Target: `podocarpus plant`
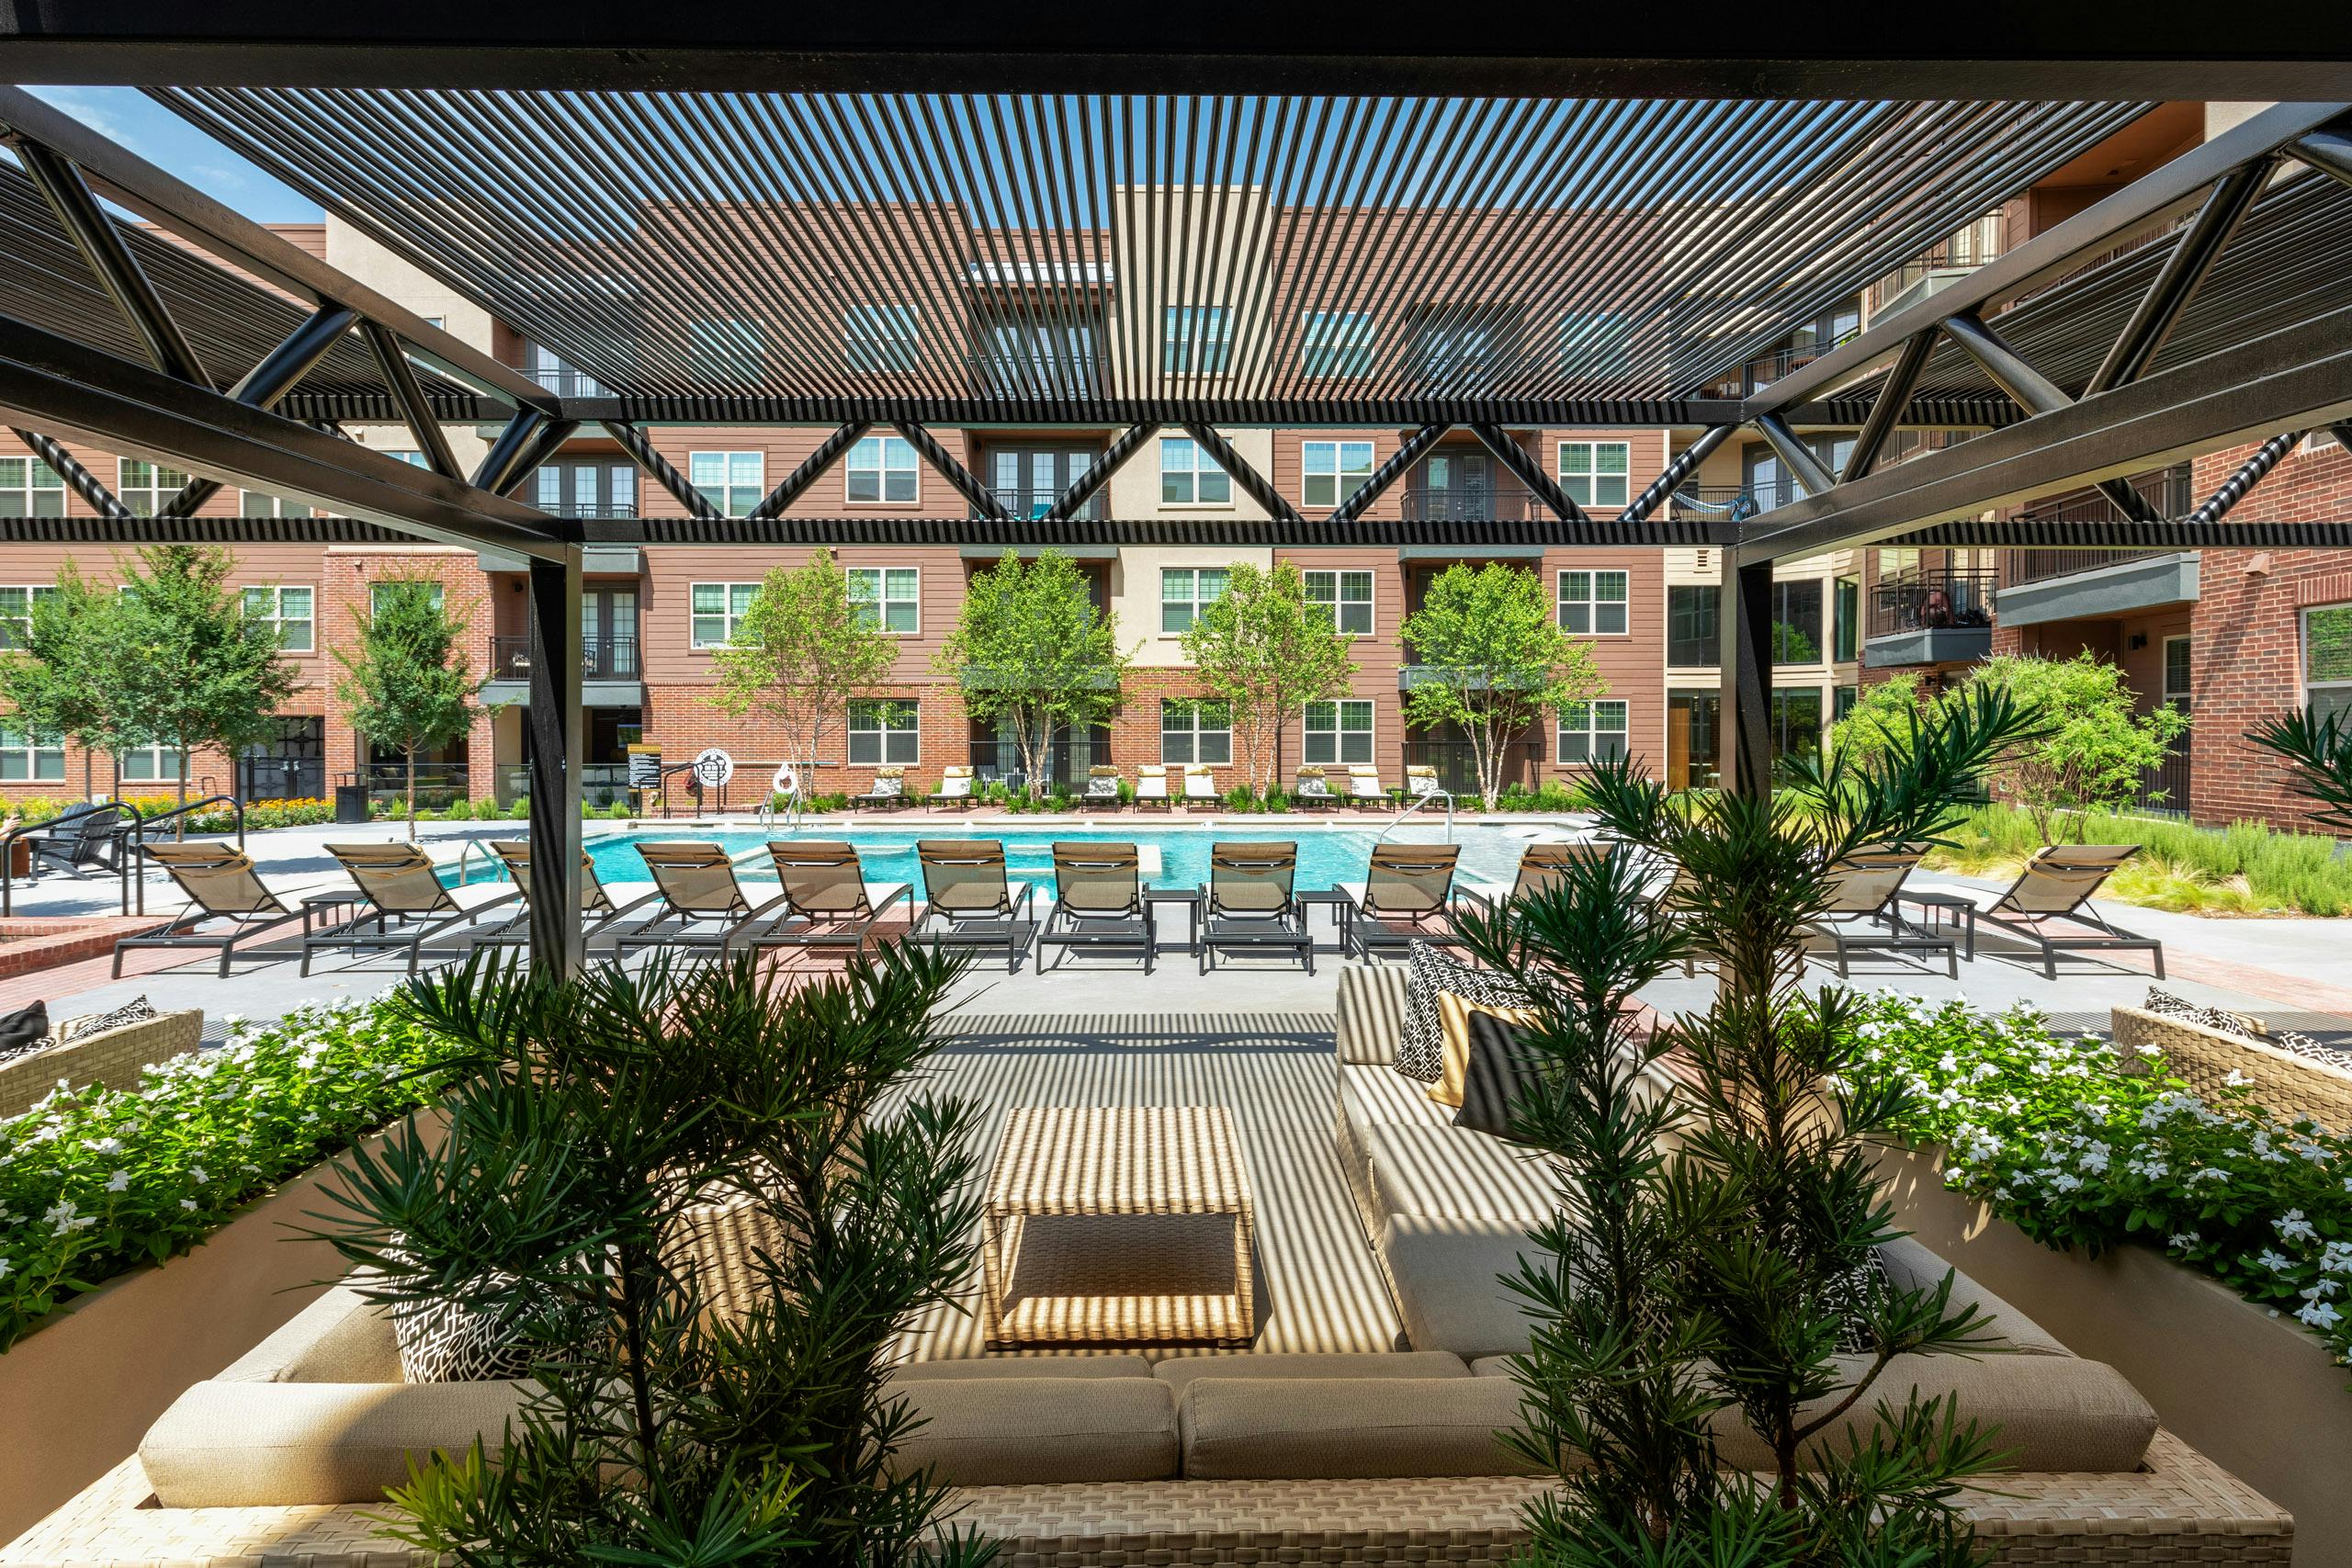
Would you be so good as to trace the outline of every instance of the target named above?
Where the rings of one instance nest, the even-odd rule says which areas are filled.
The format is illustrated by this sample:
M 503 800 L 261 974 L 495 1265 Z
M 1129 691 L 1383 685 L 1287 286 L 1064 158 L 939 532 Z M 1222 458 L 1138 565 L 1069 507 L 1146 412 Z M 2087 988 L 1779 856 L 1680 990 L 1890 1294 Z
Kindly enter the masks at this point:
M 746 957 L 633 976 L 605 965 L 565 984 L 475 964 L 404 993 L 410 1013 L 474 1050 L 474 1075 L 450 1095 L 439 1145 L 412 1125 L 356 1167 L 323 1232 L 349 1262 L 379 1272 L 361 1289 L 397 1313 L 460 1301 L 531 1348 L 534 1383 L 514 1427 L 464 1454 L 440 1457 L 392 1493 L 389 1533 L 459 1565 L 777 1562 L 882 1564 L 923 1560 L 976 1568 L 991 1550 L 941 1521 L 942 1492 L 923 1474 L 894 1475 L 889 1460 L 910 1426 L 905 1404 L 886 1395 L 887 1348 L 915 1316 L 959 1290 L 973 1256 L 971 1113 L 919 1086 L 939 1041 L 932 1018 L 961 964 L 906 945 L 853 957 L 840 975 L 786 989 Z
M 1830 900 L 1838 863 L 1865 846 L 1930 838 L 1954 817 L 1979 773 L 2025 729 L 2007 697 L 1989 690 L 1915 725 L 1905 746 L 1869 764 L 1804 760 L 1778 797 L 1674 796 L 1629 761 L 1596 766 L 1586 785 L 1589 807 L 1619 845 L 1545 895 L 1462 923 L 1472 951 L 1528 986 L 1535 1019 L 1519 1033 L 1537 1070 L 1514 1107 L 1520 1135 L 1554 1156 L 1563 1185 L 1562 1209 L 1511 1285 L 1526 1301 L 1536 1329 L 1521 1370 L 1527 1427 L 1513 1442 L 1562 1476 L 1563 1492 L 1532 1508 L 1533 1560 L 1548 1564 L 1971 1563 L 1976 1559 L 1954 1492 L 1996 1462 L 1993 1440 L 1941 1399 L 1873 1397 L 1893 1357 L 1982 1349 L 1982 1318 L 1951 1306 L 1950 1279 L 1928 1291 L 1875 1286 L 1857 1268 L 1895 1232 L 1877 1189 L 1870 1141 L 1895 1125 L 1910 1089 L 1867 1061 L 1849 1027 L 1854 1002 L 1838 989 L 1802 993 L 1792 955 Z M 1634 991 L 1686 953 L 1713 962 L 1720 981 L 1713 1006 L 1641 1036 L 1625 1007 Z M 1716 1435 L 1736 1425 L 1770 1461 L 1758 1474 L 1718 1469 Z M 1646 1090 L 1669 1052 L 1689 1065 L 1677 1097 Z M 1658 862 L 1679 866 L 1682 881 L 1660 897 Z
M 2307 709 L 2274 718 L 2248 736 L 2249 740 L 2289 763 L 2288 786 L 2312 805 L 2312 821 L 2338 832 L 2352 835 L 2352 727 L 2344 712 L 2332 713 L 2323 718 Z

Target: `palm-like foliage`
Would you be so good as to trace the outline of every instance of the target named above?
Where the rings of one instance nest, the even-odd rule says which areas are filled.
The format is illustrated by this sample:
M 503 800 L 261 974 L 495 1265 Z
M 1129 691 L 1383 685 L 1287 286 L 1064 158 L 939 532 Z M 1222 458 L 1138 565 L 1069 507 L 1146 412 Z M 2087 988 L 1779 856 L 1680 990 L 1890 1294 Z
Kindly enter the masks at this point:
M 1511 1284 L 1535 1321 L 1532 1350 L 1522 1361 L 1526 1453 L 1560 1470 L 1562 1492 L 1534 1507 L 1535 1561 L 1547 1564 L 1961 1564 L 1976 1557 L 1953 1500 L 1959 1485 L 1994 1465 L 1993 1442 L 1947 1404 L 1915 1395 L 1865 1404 L 1893 1357 L 1981 1349 L 1982 1319 L 1950 1303 L 1950 1280 L 1930 1290 L 1858 1289 L 1851 1271 L 1894 1234 L 1873 1173 L 1870 1140 L 1892 1128 L 1908 1090 L 1856 1047 L 1845 995 L 1796 988 L 1804 929 L 1828 907 L 1841 859 L 1871 844 L 1930 841 L 1950 828 L 1981 773 L 2029 728 L 2006 694 L 1989 691 L 1914 725 L 1909 745 L 1867 761 L 1801 762 L 1777 797 L 1672 796 L 1631 761 L 1595 768 L 1588 795 L 1614 849 L 1574 868 L 1545 895 L 1462 923 L 1471 949 L 1528 986 L 1536 1020 L 1520 1032 L 1538 1069 L 1513 1109 L 1519 1134 L 1552 1156 L 1564 1187 L 1562 1211 Z M 1634 990 L 1687 956 L 1711 961 L 1721 981 L 1713 1007 L 1643 1034 L 1627 1007 Z M 1742 1427 L 1772 1461 L 1760 1476 L 1717 1469 L 1717 1438 Z M 1670 1098 L 1646 1088 L 1671 1061 L 1683 1089 Z M 1870 1348 L 1840 1352 L 1849 1322 Z M 1661 860 L 1679 868 L 1671 891 L 1659 888 Z
M 2247 738 L 2290 764 L 2290 786 L 2314 805 L 2313 822 L 2352 834 L 2352 727 L 2342 713 L 2332 713 L 2323 719 L 2306 709 L 2271 719 Z
M 497 1315 L 532 1346 L 537 1386 L 505 1440 L 440 1460 L 392 1494 L 388 1532 L 463 1564 L 899 1563 L 924 1551 L 949 1564 L 978 1565 L 989 1551 L 937 1525 L 940 1494 L 924 1476 L 894 1477 L 888 1460 L 910 1423 L 904 1403 L 886 1397 L 887 1347 L 918 1312 L 950 1296 L 968 1270 L 975 1224 L 967 1111 L 919 1089 L 936 1040 L 930 1019 L 961 962 L 896 946 L 853 960 L 840 977 L 782 990 L 744 958 L 633 976 L 605 966 L 566 984 L 517 976 L 482 961 L 406 991 L 414 1016 L 479 1051 L 475 1075 L 448 1099 L 446 1132 L 401 1128 L 376 1157 L 358 1159 L 322 1234 L 369 1279 L 363 1291 L 397 1310 L 456 1299 Z

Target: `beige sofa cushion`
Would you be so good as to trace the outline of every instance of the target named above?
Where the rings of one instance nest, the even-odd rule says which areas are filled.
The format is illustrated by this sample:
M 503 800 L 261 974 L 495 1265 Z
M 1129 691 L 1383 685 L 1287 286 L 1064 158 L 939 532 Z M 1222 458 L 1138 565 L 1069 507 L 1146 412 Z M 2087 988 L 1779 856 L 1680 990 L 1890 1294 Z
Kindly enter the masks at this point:
M 1202 1377 L 1315 1380 L 1362 1378 L 1450 1379 L 1469 1377 L 1469 1367 L 1458 1357 L 1443 1351 L 1374 1353 L 1293 1353 L 1208 1355 L 1173 1358 L 1158 1362 L 1152 1374 L 1175 1388 L 1180 1397 L 1187 1385 Z
M 1187 1480 L 1423 1477 L 1531 1473 L 1505 1449 L 1495 1434 L 1519 1423 L 1518 1393 L 1512 1385 L 1472 1378 L 1306 1380 L 1201 1378 L 1190 1382 L 1178 1406 Z
M 1407 968 L 1400 964 L 1392 968 L 1372 964 L 1344 964 L 1339 976 L 1336 1033 L 1340 1063 L 1386 1067 L 1392 1064 L 1404 1029 Z
M 1406 1077 L 1390 1067 L 1342 1064 L 1339 1069 L 1340 1111 L 1362 1135 L 1376 1125 L 1408 1125 L 1452 1131 L 1453 1110 L 1429 1099 L 1427 1086 Z
M 932 1468 L 945 1484 L 967 1486 L 1163 1480 L 1178 1475 L 1178 1437 L 1172 1388 L 1153 1377 L 985 1377 L 937 1379 L 904 1385 L 921 1424 L 894 1455 L 891 1468 L 902 1474 Z
M 192 1386 L 150 1427 L 138 1455 L 158 1500 L 168 1508 L 267 1506 L 380 1501 L 387 1486 L 406 1483 L 412 1461 L 423 1464 L 437 1450 L 461 1453 L 478 1438 L 494 1449 L 526 1396 L 526 1385 L 503 1381 L 434 1384 L 211 1382 Z
M 1152 1363 L 1144 1356 L 1121 1354 L 1098 1356 L 1015 1357 L 916 1361 L 896 1367 L 890 1374 L 892 1382 L 904 1383 L 997 1378 L 1060 1379 L 1149 1378 L 1153 1372 Z
M 397 1383 L 402 1381 L 396 1340 L 390 1318 L 346 1285 L 332 1287 L 217 1376 L 223 1382 L 337 1383 Z
M 2071 1350 L 2021 1312 L 1966 1276 L 1951 1270 L 1948 1264 L 1911 1237 L 1901 1237 L 1879 1248 L 1891 1283 L 1900 1290 L 1931 1290 L 1950 1271 L 1953 1273 L 1953 1287 L 1949 1301 L 1951 1311 L 1973 1304 L 1989 1319 L 1986 1332 L 1996 1335 L 2013 1353 L 2034 1356 L 2070 1356 Z
M 1385 1217 L 1416 1216 L 1431 1219 L 1510 1220 L 1531 1225 L 1542 1223 L 1555 1210 L 1557 1188 L 1546 1164 L 1522 1156 L 1512 1145 L 1482 1134 L 1460 1132 L 1451 1128 L 1375 1124 L 1363 1132 L 1371 1190 L 1376 1209 Z
M 1521 1257 L 1536 1253 L 1523 1224 L 1513 1221 L 1436 1220 L 1400 1214 L 1385 1225 L 1378 1249 L 1389 1279 L 1408 1344 L 1418 1350 L 1445 1350 L 1468 1360 L 1525 1348 L 1532 1330 L 1518 1298 L 1498 1282 L 1501 1276 L 1518 1274 Z

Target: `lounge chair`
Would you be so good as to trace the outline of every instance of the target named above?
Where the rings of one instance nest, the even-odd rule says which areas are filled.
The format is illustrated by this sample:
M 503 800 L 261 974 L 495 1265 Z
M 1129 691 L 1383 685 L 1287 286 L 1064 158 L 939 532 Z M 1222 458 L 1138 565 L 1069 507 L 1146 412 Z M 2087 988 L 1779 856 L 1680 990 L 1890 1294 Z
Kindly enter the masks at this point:
M 1310 976 L 1315 969 L 1311 936 L 1295 889 L 1297 857 L 1295 842 L 1222 841 L 1212 844 L 1199 961 L 1202 974 L 1214 967 L 1215 953 L 1220 949 L 1267 950 L 1296 953 Z
M 440 879 L 433 861 L 418 845 L 401 843 L 330 844 L 323 847 L 352 879 L 361 895 L 362 913 L 339 924 L 304 936 L 300 973 L 307 976 L 313 952 L 323 949 L 405 951 L 409 973 L 415 974 L 425 942 L 459 924 L 471 924 L 487 911 L 517 902 L 523 896 L 521 888 L 506 888 L 473 903 L 463 902 Z
M 1192 764 L 1185 767 L 1183 776 L 1183 798 L 1189 804 L 1203 801 L 1221 804 L 1221 797 L 1216 788 L 1214 775 L 1208 764 Z
M 1341 951 L 1367 959 L 1378 952 L 1404 952 L 1415 941 L 1458 946 L 1459 940 L 1451 928 L 1454 904 L 1453 882 L 1460 852 L 1459 845 L 1378 844 L 1372 849 L 1364 882 L 1340 885 Z
M 259 881 L 251 857 L 229 843 L 148 843 L 141 847 L 147 859 L 161 866 L 189 899 L 190 906 L 153 931 L 121 939 L 116 945 L 112 975 L 120 978 L 125 949 L 148 947 L 219 949 L 219 975 L 228 975 L 233 944 L 245 936 L 299 915 Z M 215 919 L 232 922 L 226 931 L 200 931 L 196 928 Z
M 1115 807 L 1123 804 L 1119 790 L 1121 776 L 1119 769 L 1114 766 L 1098 764 L 1091 767 L 1082 800 L 1089 806 Z
M 530 851 L 528 840 L 490 840 L 490 847 L 512 878 L 524 906 L 508 923 L 478 938 L 480 944 L 524 945 L 530 941 L 528 906 L 531 879 Z M 653 901 L 659 893 L 645 894 L 625 905 L 617 905 L 601 882 L 593 861 L 584 851 L 581 855 L 582 885 L 580 907 L 583 943 L 628 915 Z
M 915 926 L 915 939 L 930 941 L 934 946 L 1002 947 L 1009 973 L 1017 972 L 1026 933 L 1035 924 L 1035 887 L 1032 884 L 1009 882 L 1003 844 L 994 840 L 922 840 L 915 845 L 924 881 L 925 903 Z M 935 918 L 940 923 L 937 931 L 925 930 Z
M 893 905 L 904 900 L 912 919 L 912 889 L 908 883 L 870 884 L 865 880 L 861 860 L 850 842 L 832 840 L 770 840 L 766 846 L 784 892 L 785 911 L 776 920 L 750 938 L 752 949 L 786 946 L 843 946 L 861 950 L 874 928 Z
M 786 900 L 783 890 L 755 905 L 739 882 L 734 863 L 722 846 L 705 840 L 643 842 L 636 846 L 655 884 L 661 907 L 651 919 L 616 937 L 616 959 L 624 963 L 633 951 L 649 948 L 673 948 L 723 954 L 757 924 L 783 911 Z
M 1464 890 L 1464 896 L 1493 908 L 1501 902 L 1515 902 L 1539 896 L 1560 885 L 1568 868 L 1577 863 L 1603 859 L 1614 846 L 1606 841 L 1595 840 L 1532 842 L 1524 847 L 1511 888 L 1498 899 L 1473 889 Z
M 1151 908 L 1145 900 L 1138 846 L 1129 842 L 1056 841 L 1051 848 L 1057 897 L 1039 938 L 1041 946 L 1129 949 L 1140 952 L 1146 975 L 1153 971 L 1156 949 L 1156 930 Z
M 83 803 L 68 808 L 40 829 L 20 838 L 30 854 L 30 871 L 36 878 L 45 865 L 78 878 L 85 870 L 120 871 L 120 833 L 124 808 L 113 803 Z
M 851 798 L 851 805 L 874 807 L 882 809 L 898 809 L 909 804 L 905 790 L 905 770 L 903 766 L 890 765 L 876 768 L 875 777 L 866 795 Z
M 1389 791 L 1376 766 L 1366 764 L 1351 765 L 1349 771 L 1349 797 L 1358 804 L 1384 807 L 1390 804 Z
M 1300 766 L 1295 772 L 1292 801 L 1294 808 L 1325 809 L 1337 806 L 1343 797 L 1334 793 L 1325 769 L 1319 765 Z
M 1446 793 L 1442 787 L 1435 768 L 1430 765 L 1408 765 L 1406 770 L 1406 792 L 1408 802 L 1416 802 Z
M 933 804 L 960 801 L 970 801 L 976 798 L 977 779 L 974 769 L 968 766 L 949 766 L 944 770 L 940 789 L 932 797 Z
M 1146 764 L 1138 767 L 1136 803 L 1138 807 L 1155 805 L 1172 810 L 1172 802 L 1169 794 L 1166 766 L 1161 764 Z
M 2028 861 L 2015 883 L 1976 914 L 1976 919 L 2034 945 L 2048 978 L 2056 979 L 2056 960 L 2062 953 L 2146 950 L 2153 955 L 2154 977 L 2165 977 L 2162 942 L 2113 926 L 2091 907 L 2090 898 L 2139 846 L 2128 845 L 2054 845 L 2041 849 Z M 2086 930 L 2052 931 L 2050 926 L 2063 921 Z
M 1942 953 L 1951 976 L 1957 978 L 1958 942 L 1912 926 L 1901 919 L 1894 901 L 1905 879 L 1920 862 L 1918 852 L 1905 849 L 1858 852 L 1835 868 L 1831 902 L 1821 917 L 1808 926 L 1810 932 L 1832 942 L 1840 978 L 1849 976 L 1850 954 L 1855 952 Z

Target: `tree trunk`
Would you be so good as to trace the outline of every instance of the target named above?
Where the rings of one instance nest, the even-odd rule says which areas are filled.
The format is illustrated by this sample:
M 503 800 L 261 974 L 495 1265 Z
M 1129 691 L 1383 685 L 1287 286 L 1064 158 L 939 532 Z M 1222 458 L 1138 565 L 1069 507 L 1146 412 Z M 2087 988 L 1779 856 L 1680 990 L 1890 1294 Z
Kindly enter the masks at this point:
M 175 841 L 185 841 L 187 819 L 184 809 L 187 804 L 187 773 L 188 755 L 185 739 L 180 740 L 176 755 L 176 805 L 183 810 L 175 817 Z
M 405 773 L 405 802 L 409 841 L 416 842 L 416 759 L 414 747 L 411 747 L 404 750 Z

